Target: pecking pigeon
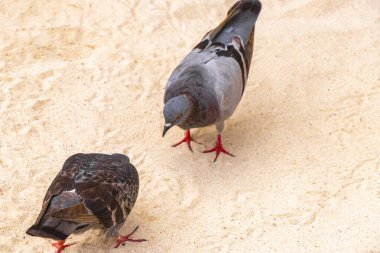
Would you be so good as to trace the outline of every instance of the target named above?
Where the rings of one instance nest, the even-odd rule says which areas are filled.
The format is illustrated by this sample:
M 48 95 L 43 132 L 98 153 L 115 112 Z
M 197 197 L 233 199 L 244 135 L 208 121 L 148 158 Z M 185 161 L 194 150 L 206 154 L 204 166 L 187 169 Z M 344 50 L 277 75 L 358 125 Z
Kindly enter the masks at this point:
M 205 153 L 216 152 L 215 162 L 221 152 L 232 156 L 222 145 L 221 136 L 224 126 L 224 121 L 233 114 L 243 94 L 247 79 L 253 51 L 255 23 L 261 10 L 261 3 L 257 0 L 242 0 L 235 3 L 229 10 L 225 19 L 219 26 L 207 33 L 201 41 L 181 62 L 171 75 L 165 89 L 164 103 L 165 103 L 163 112 L 165 120 L 163 135 L 172 127 L 176 125 L 185 130 L 186 134 L 184 139 L 173 146 L 186 142 L 192 152 L 190 141 L 193 141 L 189 129 L 203 127 L 215 124 L 218 132 L 217 141 L 214 148 L 203 152 Z
M 68 236 L 74 233 L 83 232 L 91 228 L 96 228 L 103 229 L 107 236 L 119 236 L 119 230 L 125 222 L 135 203 L 138 194 L 139 184 L 138 172 L 130 162 L 127 156 L 120 154 L 107 155 L 103 154 L 84 154 L 80 153 L 69 157 L 65 162 L 62 169 L 55 178 L 51 184 L 44 198 L 42 209 L 34 225 L 29 228 L 26 233 L 30 235 L 54 239 L 59 241 L 51 245 L 57 248 L 57 253 L 74 244 L 65 245 L 64 242 Z M 137 242 L 145 241 L 144 239 L 136 240 L 128 238 L 138 229 L 136 228 L 132 233 L 126 236 L 120 236 L 115 247 L 128 241 Z

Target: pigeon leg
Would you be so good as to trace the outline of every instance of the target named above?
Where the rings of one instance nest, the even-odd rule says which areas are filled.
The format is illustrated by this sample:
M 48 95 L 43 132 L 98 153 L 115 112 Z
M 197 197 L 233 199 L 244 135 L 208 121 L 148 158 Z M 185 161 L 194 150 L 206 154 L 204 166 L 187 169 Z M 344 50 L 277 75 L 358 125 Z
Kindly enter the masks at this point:
M 52 243 L 52 247 L 53 245 L 56 249 L 57 247 L 57 249 L 56 253 L 60 253 L 66 248 L 75 244 L 77 243 L 75 243 L 65 245 L 64 243 L 65 241 L 64 240 L 60 240 L 60 241 L 55 242 L 57 243 Z
M 118 248 L 121 245 L 125 246 L 125 244 L 127 241 L 132 242 L 141 242 L 148 241 L 145 239 L 130 239 L 129 237 L 133 235 L 137 230 L 139 227 L 137 226 L 131 233 L 125 236 L 122 236 L 120 235 L 116 242 L 117 243 L 114 247 L 114 248 Z
M 220 153 L 224 153 L 231 156 L 235 157 L 234 155 L 225 150 L 222 144 L 221 137 L 221 136 L 219 133 L 217 137 L 217 142 L 214 148 L 213 148 L 209 150 L 203 151 L 203 153 L 207 153 L 216 152 L 216 156 L 214 160 L 214 162 L 216 161 Z
M 191 141 L 194 141 L 195 142 L 191 136 L 190 134 L 190 130 L 187 130 L 185 134 L 185 137 L 179 142 L 173 145 L 172 146 L 172 147 L 176 147 L 181 144 L 185 142 L 187 143 L 189 148 L 192 153 L 193 151 L 191 145 Z

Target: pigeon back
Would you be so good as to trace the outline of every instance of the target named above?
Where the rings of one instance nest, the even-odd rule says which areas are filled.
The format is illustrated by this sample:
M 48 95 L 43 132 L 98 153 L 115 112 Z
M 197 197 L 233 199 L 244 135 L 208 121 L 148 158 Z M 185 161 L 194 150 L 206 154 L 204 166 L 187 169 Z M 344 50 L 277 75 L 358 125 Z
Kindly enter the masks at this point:
M 139 184 L 137 171 L 126 156 L 119 154 L 110 155 L 98 154 L 76 154 L 67 159 L 62 168 L 50 186 L 45 196 L 42 209 L 34 225 L 27 230 L 27 234 L 37 236 L 51 238 L 57 240 L 64 240 L 73 233 L 78 233 L 86 230 L 90 228 L 99 228 L 113 231 L 115 227 L 120 228 L 125 221 L 133 206 L 137 197 Z

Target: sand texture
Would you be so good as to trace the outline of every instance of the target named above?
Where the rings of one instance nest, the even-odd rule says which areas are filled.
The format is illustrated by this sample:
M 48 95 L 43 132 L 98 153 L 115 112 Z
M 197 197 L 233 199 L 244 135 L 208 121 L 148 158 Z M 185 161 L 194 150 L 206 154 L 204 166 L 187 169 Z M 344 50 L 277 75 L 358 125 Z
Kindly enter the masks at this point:
M 175 149 L 169 146 L 183 138 L 183 131 L 174 128 L 162 139 L 163 118 L 162 113 L 164 87 L 171 72 L 203 35 L 223 19 L 233 0 L 141 0 L 83 1 L 1 0 L 0 8 L 0 252 L 54 252 L 49 240 L 27 236 L 25 232 L 38 215 L 46 190 L 66 159 L 72 154 L 80 152 L 123 153 L 128 155 L 140 173 L 140 192 L 135 206 L 121 232 L 125 234 L 140 226 L 134 238 L 147 238 L 148 242 L 112 249 L 113 243 L 95 231 L 70 237 L 68 242 L 78 242 L 65 252 L 308 252 L 380 253 L 380 0 L 263 0 L 263 8 L 256 27 L 254 58 L 244 96 L 235 113 L 226 123 L 223 138 L 225 147 L 237 157 L 222 155 L 216 163 L 211 162 L 215 156 L 200 153 L 214 145 L 216 134 L 215 127 L 193 130 L 193 137 L 203 144 L 193 144 L 194 154 L 183 145 Z

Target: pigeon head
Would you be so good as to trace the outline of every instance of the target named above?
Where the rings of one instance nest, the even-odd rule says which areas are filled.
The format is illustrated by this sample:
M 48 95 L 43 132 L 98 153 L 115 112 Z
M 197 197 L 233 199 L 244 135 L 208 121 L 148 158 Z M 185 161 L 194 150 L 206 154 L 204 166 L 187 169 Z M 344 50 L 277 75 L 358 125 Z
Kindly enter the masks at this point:
M 172 98 L 165 103 L 163 112 L 165 120 L 163 135 L 164 136 L 168 130 L 172 127 L 176 125 L 180 126 L 181 125 L 188 119 L 191 114 L 192 113 L 194 104 L 191 100 L 188 95 L 179 95 L 179 96 Z

